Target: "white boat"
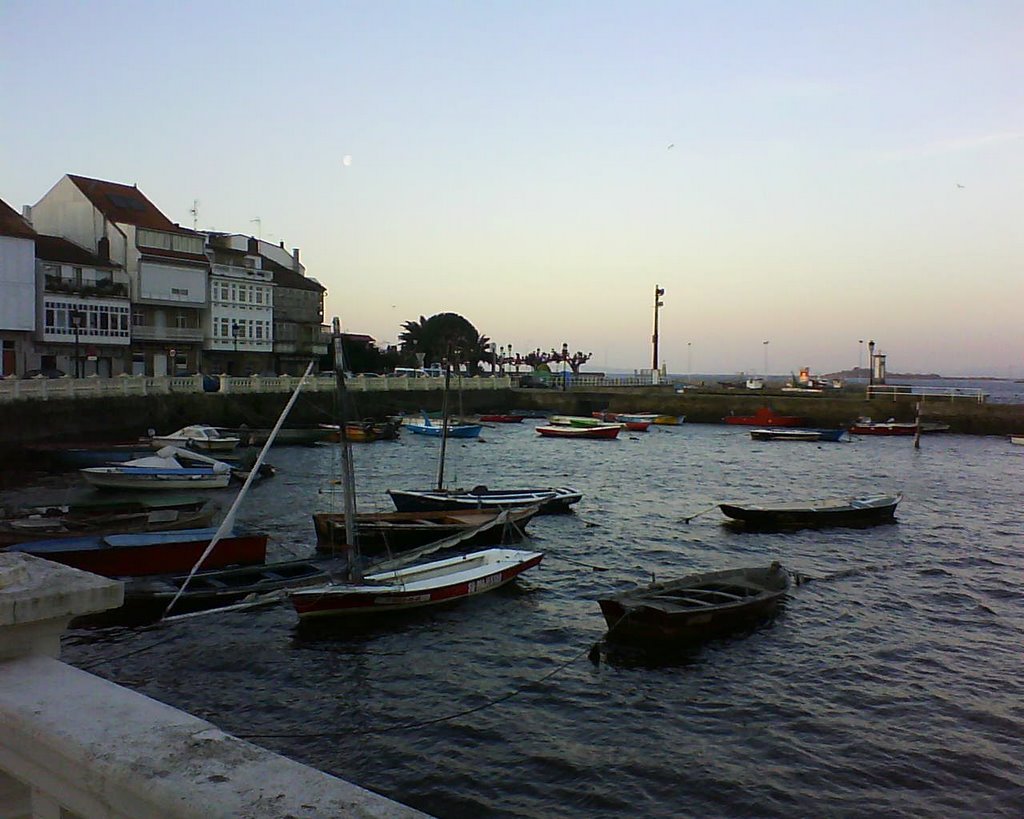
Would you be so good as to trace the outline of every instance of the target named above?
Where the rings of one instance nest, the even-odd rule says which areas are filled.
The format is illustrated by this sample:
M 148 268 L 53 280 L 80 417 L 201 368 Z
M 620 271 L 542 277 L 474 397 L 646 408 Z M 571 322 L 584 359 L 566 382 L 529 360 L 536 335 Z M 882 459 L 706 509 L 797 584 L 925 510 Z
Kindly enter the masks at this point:
M 193 467 L 185 466 L 172 454 L 158 454 L 108 466 L 83 468 L 80 472 L 88 483 L 95 487 L 103 489 L 157 490 L 215 488 L 225 488 L 231 479 L 232 472 L 230 465 L 215 460 L 210 466 Z
M 1011 444 L 1020 445 L 1024 445 L 1024 435 L 1011 435 L 1010 440 Z
M 539 564 L 544 553 L 520 550 L 492 548 L 397 570 L 368 575 L 356 583 L 335 583 L 294 590 L 288 596 L 300 618 L 378 614 L 453 602 L 495 589 L 511 581 L 524 571 Z
M 175 446 L 210 452 L 229 452 L 235 449 L 240 443 L 240 438 L 236 436 L 224 435 L 218 428 L 206 425 L 190 425 L 167 435 L 159 436 L 151 435 L 151 444 L 155 450 L 167 446 Z

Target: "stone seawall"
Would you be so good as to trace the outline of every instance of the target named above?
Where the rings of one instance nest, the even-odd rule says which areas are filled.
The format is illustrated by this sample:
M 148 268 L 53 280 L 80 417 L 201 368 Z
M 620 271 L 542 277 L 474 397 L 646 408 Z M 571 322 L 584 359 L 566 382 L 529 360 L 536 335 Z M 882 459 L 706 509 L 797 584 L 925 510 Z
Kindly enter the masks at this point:
M 0 450 L 8 453 L 34 443 L 129 440 L 146 434 L 149 428 L 165 433 L 195 422 L 235 428 L 244 423 L 253 428 L 272 426 L 289 398 L 287 394 L 172 393 L 168 395 L 64 400 L 14 402 L 0 407 Z M 779 413 L 806 416 L 808 426 L 833 427 L 848 424 L 861 416 L 908 421 L 915 418 L 917 398 L 910 396 L 868 400 L 854 395 L 841 397 L 752 395 L 742 393 L 690 392 L 680 395 L 668 387 L 639 387 L 600 390 L 511 389 L 464 393 L 460 398 L 450 397 L 452 413 L 505 412 L 516 409 L 585 415 L 601 409 L 685 415 L 688 423 L 720 423 L 726 415 L 748 415 L 767 404 Z M 949 424 L 954 433 L 1000 435 L 1024 433 L 1024 406 L 929 399 L 922 403 L 923 420 Z M 443 394 L 439 391 L 350 393 L 357 417 L 440 410 Z M 287 420 L 287 426 L 314 425 L 336 419 L 333 393 L 302 393 Z

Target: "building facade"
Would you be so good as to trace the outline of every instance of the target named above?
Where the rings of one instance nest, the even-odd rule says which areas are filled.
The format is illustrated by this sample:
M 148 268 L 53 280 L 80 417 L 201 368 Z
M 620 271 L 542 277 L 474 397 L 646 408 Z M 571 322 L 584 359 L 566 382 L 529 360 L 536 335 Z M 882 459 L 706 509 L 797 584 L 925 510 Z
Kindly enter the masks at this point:
M 28 222 L 8 205 L 0 199 L 0 377 L 20 376 L 33 367 L 30 359 L 35 323 L 36 282 L 35 275 L 35 231 Z

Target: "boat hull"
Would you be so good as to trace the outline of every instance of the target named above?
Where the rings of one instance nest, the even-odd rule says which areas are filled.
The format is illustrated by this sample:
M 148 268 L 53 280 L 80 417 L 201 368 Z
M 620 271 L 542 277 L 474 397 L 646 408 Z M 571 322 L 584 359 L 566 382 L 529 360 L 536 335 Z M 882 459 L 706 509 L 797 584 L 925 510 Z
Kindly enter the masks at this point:
M 748 416 L 729 415 L 723 418 L 724 423 L 732 425 L 742 425 L 764 427 L 801 427 L 806 425 L 806 419 L 802 417 L 781 415 L 766 407 L 757 410 L 754 415 Z
M 393 573 L 368 576 L 367 580 L 388 583 L 380 586 L 337 584 L 294 591 L 288 596 L 300 618 L 376 616 L 456 602 L 501 587 L 542 561 L 543 553 L 488 550 Z M 470 565 L 488 553 L 501 553 L 505 556 L 466 570 L 460 570 L 460 561 Z M 436 575 L 421 581 L 416 580 L 416 572 Z
M 83 570 L 110 577 L 126 577 L 183 572 L 191 570 L 211 541 L 216 530 L 202 529 L 47 540 L 11 547 L 10 551 L 19 551 L 41 557 Z M 222 568 L 233 565 L 251 565 L 265 562 L 268 537 L 260 534 L 230 534 L 219 541 L 204 563 L 205 568 Z
M 622 424 L 603 424 L 595 426 L 564 426 L 560 425 L 538 426 L 534 429 L 541 437 L 608 440 L 616 439 L 622 428 Z
M 571 512 L 571 507 L 582 498 L 582 493 L 568 487 L 536 489 L 489 490 L 485 487 L 478 487 L 473 490 L 463 491 L 425 490 L 421 491 L 387 490 L 398 512 L 438 511 L 464 509 L 507 509 L 538 505 L 540 514 L 554 514 Z
M 732 504 L 719 504 L 722 513 L 747 528 L 756 529 L 768 529 L 846 527 L 860 527 L 877 525 L 894 522 L 896 509 L 903 496 L 897 495 L 852 500 L 845 502 L 826 502 L 786 506 L 744 506 Z
M 489 415 L 480 415 L 478 419 L 482 422 L 491 423 L 522 423 L 524 416 L 518 415 L 487 414 Z
M 609 630 L 605 638 L 606 642 L 657 648 L 695 645 L 753 627 L 773 616 L 789 589 L 789 574 L 779 567 L 720 571 L 688 576 L 675 581 L 657 584 L 598 601 Z
M 810 429 L 788 428 L 783 427 L 775 429 L 754 429 L 750 431 L 751 440 L 766 441 L 800 441 L 823 442 L 839 442 L 846 431 L 845 429 Z
M 100 489 L 160 491 L 182 489 L 210 489 L 227 487 L 231 479 L 230 472 L 215 472 L 211 470 L 197 469 L 169 470 L 164 471 L 144 468 L 118 467 L 93 467 L 79 470 L 90 485 Z

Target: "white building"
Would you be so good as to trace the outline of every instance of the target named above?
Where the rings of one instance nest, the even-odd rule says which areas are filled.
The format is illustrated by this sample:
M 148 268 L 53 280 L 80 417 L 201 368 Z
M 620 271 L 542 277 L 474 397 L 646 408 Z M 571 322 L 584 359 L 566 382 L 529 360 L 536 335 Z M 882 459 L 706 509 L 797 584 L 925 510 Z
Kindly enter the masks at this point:
M 207 371 L 242 375 L 256 373 L 274 372 L 272 356 L 274 341 L 274 287 L 272 270 L 264 269 L 258 239 L 236 234 L 208 234 L 207 239 L 207 253 L 211 261 L 210 286 L 210 308 L 204 319 L 204 360 Z
M 202 321 L 209 304 L 207 284 L 210 263 L 204 253 L 203 236 L 172 222 L 135 187 L 67 174 L 30 209 L 32 226 L 39 232 L 66 238 L 102 258 L 117 263 L 130 279 L 132 308 L 132 373 L 163 375 L 180 371 L 195 372 L 201 368 L 204 334 Z
M 7 377 L 22 374 L 32 368 L 28 362 L 35 326 L 36 306 L 35 247 L 35 232 L 29 223 L 0 199 L 0 376 Z

